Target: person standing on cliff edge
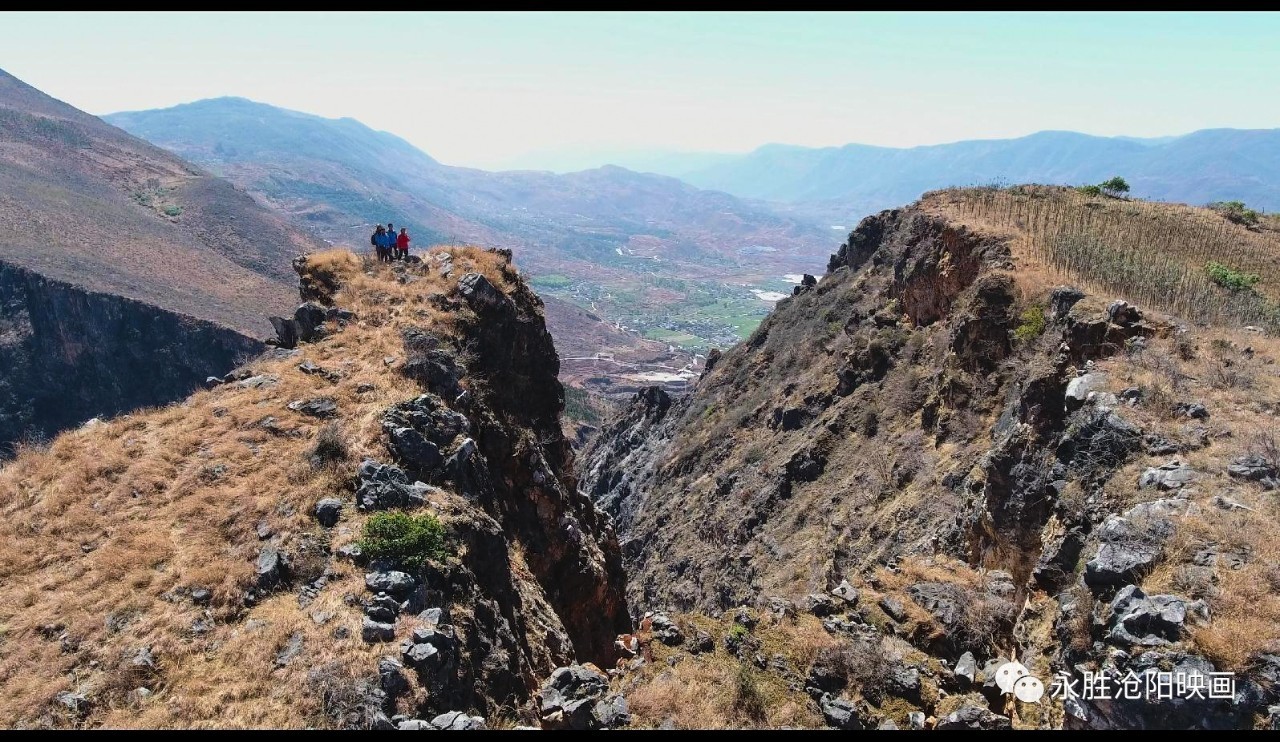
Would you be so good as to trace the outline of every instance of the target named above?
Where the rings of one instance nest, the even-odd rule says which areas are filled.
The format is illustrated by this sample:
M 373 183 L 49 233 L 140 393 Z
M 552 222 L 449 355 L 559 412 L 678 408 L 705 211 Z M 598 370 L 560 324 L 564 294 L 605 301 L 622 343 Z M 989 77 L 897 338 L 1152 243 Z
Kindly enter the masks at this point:
M 400 259 L 407 262 L 410 242 L 410 237 L 407 233 L 407 228 L 402 227 L 396 241 L 396 247 Z

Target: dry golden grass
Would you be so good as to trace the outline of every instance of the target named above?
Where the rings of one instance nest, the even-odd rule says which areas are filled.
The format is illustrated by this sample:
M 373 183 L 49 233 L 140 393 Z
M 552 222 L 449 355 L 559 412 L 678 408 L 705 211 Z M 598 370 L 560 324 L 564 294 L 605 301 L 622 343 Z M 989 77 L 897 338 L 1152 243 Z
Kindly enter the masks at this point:
M 690 636 L 694 627 L 710 634 L 716 640 L 715 652 L 692 656 L 654 641 L 648 643 L 653 657 L 643 668 L 615 680 L 615 689 L 623 691 L 634 719 L 634 728 L 655 728 L 666 725 L 679 729 L 823 728 L 823 720 L 804 691 L 793 691 L 776 671 L 760 671 L 750 662 L 742 662 L 725 649 L 724 638 L 734 624 L 727 616 L 720 621 L 701 614 L 681 614 L 672 616 Z M 818 619 L 810 615 L 781 620 L 767 613 L 749 634 L 760 642 L 759 652 L 770 658 L 780 655 L 801 676 L 805 676 L 820 650 L 838 644 L 822 627 Z M 673 666 L 666 661 L 679 653 L 681 659 Z M 749 689 L 750 701 L 743 698 L 743 686 Z
M 1174 204 L 1084 196 L 1073 189 L 1047 186 L 1018 186 L 1006 189 L 968 188 L 930 192 L 922 200 L 922 208 L 975 228 L 1012 237 L 1011 246 L 1028 281 L 1041 281 L 1059 276 L 1182 316 L 1191 321 L 1222 324 L 1260 324 L 1280 331 L 1280 233 L 1267 225 L 1248 230 L 1207 209 Z M 1261 278 L 1256 291 L 1228 291 L 1212 282 L 1204 269 L 1209 260 Z
M 256 389 L 228 385 L 197 393 L 178 405 L 141 411 L 63 434 L 44 449 L 24 448 L 0 472 L 0 725 L 7 727 L 76 724 L 50 703 L 58 691 L 89 692 L 98 704 L 85 724 L 113 727 L 298 727 L 325 723 L 318 699 L 307 691 L 307 670 L 328 663 L 367 676 L 386 647 L 366 645 L 359 638 L 360 613 L 343 605 L 342 594 L 363 591 L 362 576 L 344 562 L 333 562 L 334 575 L 315 603 L 301 610 L 294 592 L 281 592 L 246 610 L 241 603 L 261 542 L 255 530 L 261 521 L 275 532 L 271 540 L 295 556 L 314 543 L 336 547 L 357 537 L 363 518 L 350 506 L 339 526 L 326 534 L 311 517 L 317 500 L 334 495 L 350 502 L 349 467 L 313 467 L 306 456 L 324 422 L 285 409 L 291 400 L 323 396 L 335 398 L 352 460 L 381 455 L 379 416 L 386 407 L 420 392 L 394 371 L 404 356 L 399 331 L 410 324 L 447 332 L 426 300 L 431 293 L 449 291 L 457 277 L 476 269 L 505 285 L 497 256 L 476 249 L 455 247 L 452 279 L 410 268 L 412 283 L 398 284 L 387 265 L 362 265 L 354 256 L 336 251 L 320 256 L 324 269 L 343 271 L 348 282 L 337 303 L 355 310 L 359 319 L 291 358 L 251 363 L 254 372 L 278 376 L 278 384 Z M 193 622 L 206 616 L 182 591 L 199 586 L 214 592 L 208 611 L 214 627 L 202 636 L 192 632 Z M 128 671 L 128 660 L 142 647 L 151 647 L 159 668 L 153 677 Z M 304 656 L 284 667 L 275 667 L 275 656 L 295 632 L 303 636 Z M 296 369 L 303 359 L 343 374 L 336 384 Z M 79 646 L 64 652 L 57 637 L 44 638 L 39 627 L 57 623 Z M 319 560 L 296 559 L 298 569 L 319 577 Z M 288 435 L 274 435 L 259 424 L 270 415 Z M 339 642 L 331 635 L 337 625 L 350 628 L 353 637 Z M 155 693 L 144 702 L 131 691 L 144 685 Z M 322 626 L 311 618 L 313 611 L 333 614 Z M 357 385 L 373 383 L 374 391 L 357 394 Z

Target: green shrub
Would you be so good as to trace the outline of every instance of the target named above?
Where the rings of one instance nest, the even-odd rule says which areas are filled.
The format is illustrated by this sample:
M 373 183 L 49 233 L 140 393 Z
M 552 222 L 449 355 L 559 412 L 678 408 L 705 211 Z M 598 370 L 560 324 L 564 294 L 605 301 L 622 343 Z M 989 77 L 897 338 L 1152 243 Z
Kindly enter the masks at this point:
M 372 559 L 387 559 L 411 568 L 419 567 L 428 560 L 442 560 L 447 553 L 444 547 L 445 527 L 436 517 L 428 513 L 413 515 L 396 511 L 375 513 L 366 522 L 358 545 L 362 552 Z
M 182 212 L 182 207 L 175 205 L 166 206 L 163 210 L 163 213 L 167 216 L 171 217 L 175 217 L 179 216 Z
M 1208 208 L 1214 211 L 1231 222 L 1247 227 L 1257 225 L 1261 218 L 1261 213 L 1256 210 L 1248 208 L 1242 201 L 1220 201 L 1208 204 Z
M 1082 185 L 1077 188 L 1077 191 L 1087 196 L 1100 196 L 1102 192 L 1101 187 L 1097 185 Z
M 736 624 L 728 631 L 728 639 L 733 643 L 738 643 L 746 639 L 748 635 L 748 630 L 743 624 Z
M 1033 340 L 1043 334 L 1046 326 L 1046 319 L 1043 305 L 1034 304 L 1023 311 L 1020 316 L 1020 322 L 1014 331 L 1014 337 L 1019 342 L 1025 342 Z
M 1121 176 L 1116 176 L 1099 184 L 1099 189 L 1104 193 L 1110 196 L 1118 197 L 1130 191 L 1130 185 Z
M 1234 292 L 1249 290 L 1260 281 L 1260 275 L 1240 272 L 1220 263 L 1210 261 L 1205 264 L 1205 270 L 1211 280 L 1223 287 Z

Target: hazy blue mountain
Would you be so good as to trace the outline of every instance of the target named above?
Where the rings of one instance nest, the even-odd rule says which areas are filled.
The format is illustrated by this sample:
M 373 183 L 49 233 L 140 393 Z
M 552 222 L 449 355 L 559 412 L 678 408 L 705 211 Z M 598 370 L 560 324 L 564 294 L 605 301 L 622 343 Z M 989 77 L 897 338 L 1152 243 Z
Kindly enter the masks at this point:
M 656 170 L 677 176 L 699 187 L 722 190 L 741 197 L 800 203 L 835 203 L 854 216 L 914 200 L 924 191 L 954 185 L 1033 182 L 1075 185 L 1121 175 L 1130 182 L 1134 196 L 1199 204 L 1214 200 L 1237 199 L 1269 211 L 1280 210 L 1280 129 L 1258 130 L 1210 129 L 1172 138 L 1100 137 L 1065 131 L 1046 131 L 1015 139 L 968 141 L 910 148 L 891 148 L 852 144 L 839 147 L 815 148 L 773 144 L 693 170 L 664 164 Z
M 352 119 L 327 119 L 237 98 L 220 98 L 159 110 L 113 114 L 104 118 L 127 131 L 189 159 L 234 182 L 266 204 L 294 217 L 325 239 L 366 249 L 372 224 L 389 221 L 409 227 L 416 247 L 454 240 L 516 249 L 519 264 L 542 281 L 540 288 L 663 341 L 691 345 L 724 344 L 754 326 L 771 305 L 751 292 L 752 286 L 776 291 L 782 275 L 818 271 L 841 236 L 817 225 L 810 217 L 786 213 L 718 191 L 700 189 L 672 177 L 611 166 L 564 174 L 541 171 L 490 172 L 442 164 L 398 137 L 371 129 Z

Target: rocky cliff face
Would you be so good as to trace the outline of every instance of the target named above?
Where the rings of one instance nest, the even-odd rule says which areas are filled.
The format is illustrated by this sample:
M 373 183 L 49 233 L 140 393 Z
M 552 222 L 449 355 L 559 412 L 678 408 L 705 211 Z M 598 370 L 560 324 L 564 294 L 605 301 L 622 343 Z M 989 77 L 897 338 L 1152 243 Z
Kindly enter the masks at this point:
M 686 639 L 707 624 L 698 614 L 731 616 L 737 624 L 724 637 L 726 651 L 792 690 L 803 687 L 825 723 L 845 729 L 887 725 L 922 727 L 1231 728 L 1274 724 L 1280 713 L 1280 605 L 1248 585 L 1278 567 L 1267 529 L 1273 518 L 1261 469 L 1276 470 L 1274 437 L 1259 434 L 1280 410 L 1257 393 L 1279 388 L 1275 343 L 1245 331 L 1216 328 L 1193 332 L 1175 319 L 1067 287 L 1043 288 L 1020 274 L 1026 263 L 1009 242 L 912 207 L 868 217 L 840 247 L 822 280 L 785 300 L 748 340 L 723 354 L 690 395 L 677 399 L 648 389 L 582 453 L 583 488 L 615 518 L 629 577 L 628 598 L 634 610 L 678 610 Z M 1014 658 L 1049 685 L 1056 674 L 1146 678 L 1175 672 L 1207 682 L 1210 673 L 1237 672 L 1236 689 L 1221 699 L 1052 699 L 1041 705 L 1015 702 L 996 687 L 995 668 Z M 761 650 L 808 625 L 820 621 L 817 658 Z M 699 669 L 708 649 L 656 629 L 652 639 L 682 647 Z M 636 698 L 649 701 L 643 683 L 662 683 L 639 663 Z M 1224 568 L 1225 553 L 1250 555 Z
M 607 696 L 607 678 L 584 663 L 612 664 L 615 635 L 629 630 L 619 547 L 607 518 L 578 490 L 573 458 L 558 421 L 563 405 L 557 359 L 539 302 L 510 263 L 509 253 L 463 248 L 433 251 L 424 264 L 372 265 L 340 250 L 297 260 L 305 301 L 281 328 L 289 341 L 173 406 L 141 411 L 58 435 L 45 450 L 25 449 L 0 471 L 0 543 L 0 672 L 12 694 L 0 703 L 0 723 L 9 726 L 265 726 L 429 729 L 524 723 L 592 727 L 625 719 L 625 704 Z
M 9 264 L 0 263 L 0 450 L 26 437 L 44 438 L 96 416 L 110 416 L 141 407 L 163 405 L 187 396 L 210 375 L 220 375 L 264 349 L 260 342 L 229 329 L 121 297 L 88 291 Z

